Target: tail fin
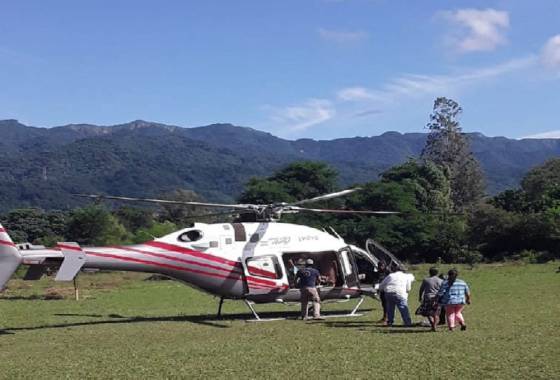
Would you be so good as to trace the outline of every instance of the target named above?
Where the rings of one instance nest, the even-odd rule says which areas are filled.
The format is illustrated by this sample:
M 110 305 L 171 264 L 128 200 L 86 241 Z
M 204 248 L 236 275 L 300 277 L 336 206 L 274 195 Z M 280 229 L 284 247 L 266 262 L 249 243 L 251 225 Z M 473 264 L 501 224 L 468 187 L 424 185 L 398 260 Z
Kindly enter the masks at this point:
M 0 291 L 3 290 L 6 284 L 12 275 L 16 270 L 22 261 L 22 257 L 19 251 L 4 228 L 0 225 Z

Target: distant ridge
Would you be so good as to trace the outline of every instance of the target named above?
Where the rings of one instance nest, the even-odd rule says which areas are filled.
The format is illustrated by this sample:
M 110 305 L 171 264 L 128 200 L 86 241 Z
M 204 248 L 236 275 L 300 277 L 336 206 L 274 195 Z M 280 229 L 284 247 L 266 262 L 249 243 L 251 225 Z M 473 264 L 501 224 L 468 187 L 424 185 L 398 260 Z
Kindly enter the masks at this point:
M 73 124 L 50 128 L 29 127 L 14 120 L 1 120 L 0 125 L 0 211 L 18 207 L 68 208 L 84 203 L 68 194 L 75 192 L 108 193 L 117 195 L 152 196 L 178 188 L 190 188 L 210 200 L 229 201 L 237 197 L 251 176 L 265 176 L 282 166 L 295 160 L 323 160 L 339 170 L 341 186 L 375 180 L 382 171 L 411 157 L 418 157 L 424 145 L 426 134 L 387 132 L 379 136 L 345 138 L 319 141 L 310 139 L 286 140 L 258 130 L 226 124 L 216 124 L 192 128 L 185 128 L 140 120 L 113 126 L 99 126 L 87 124 Z M 528 170 L 552 157 L 560 156 L 560 139 L 510 139 L 503 137 L 487 137 L 479 133 L 469 134 L 475 155 L 480 160 L 487 177 L 488 191 L 493 193 L 518 186 L 519 181 Z

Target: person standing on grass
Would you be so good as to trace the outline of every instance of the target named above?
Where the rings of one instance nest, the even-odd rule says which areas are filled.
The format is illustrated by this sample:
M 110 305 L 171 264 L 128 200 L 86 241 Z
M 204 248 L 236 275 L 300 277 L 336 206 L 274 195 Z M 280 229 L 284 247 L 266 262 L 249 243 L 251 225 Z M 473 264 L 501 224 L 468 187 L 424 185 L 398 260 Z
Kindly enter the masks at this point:
M 387 321 L 386 326 L 392 326 L 394 322 L 395 306 L 398 308 L 405 326 L 411 326 L 412 324 L 407 302 L 409 293 L 411 289 L 411 284 L 415 277 L 411 274 L 404 273 L 403 268 L 395 266 L 391 266 L 391 273 L 380 284 L 379 289 L 385 293 L 387 312 Z
M 377 322 L 380 322 L 386 324 L 387 322 L 387 305 L 386 301 L 385 292 L 381 290 L 380 289 L 379 294 L 380 299 L 382 306 L 383 314 L 382 318 Z M 385 279 L 390 272 L 389 269 L 384 261 L 380 261 L 379 263 L 378 274 L 379 272 L 379 277 L 378 281 L 381 282 Z
M 469 288 L 465 281 L 458 279 L 458 272 L 455 268 L 448 271 L 448 278 L 442 284 L 438 294 L 439 303 L 445 307 L 447 322 L 449 330 L 453 331 L 457 322 L 461 326 L 461 330 L 466 330 L 467 326 L 462 314 L 465 304 L 471 304 L 471 296 Z
M 299 286 L 301 294 L 301 311 L 302 319 L 307 320 L 308 318 L 308 303 L 311 299 L 313 303 L 313 309 L 314 319 L 323 319 L 320 315 L 320 297 L 316 287 L 320 278 L 320 272 L 316 269 L 312 267 L 314 263 L 313 259 L 306 259 L 306 267 L 298 271 L 296 275 L 296 282 Z
M 438 269 L 434 267 L 429 269 L 429 277 L 425 278 L 422 283 L 419 292 L 419 302 L 421 302 L 420 307 L 416 310 L 416 314 L 418 314 L 428 318 L 432 331 L 436 331 L 436 327 L 438 322 L 440 312 L 438 302 L 438 292 L 444 280 L 438 277 Z

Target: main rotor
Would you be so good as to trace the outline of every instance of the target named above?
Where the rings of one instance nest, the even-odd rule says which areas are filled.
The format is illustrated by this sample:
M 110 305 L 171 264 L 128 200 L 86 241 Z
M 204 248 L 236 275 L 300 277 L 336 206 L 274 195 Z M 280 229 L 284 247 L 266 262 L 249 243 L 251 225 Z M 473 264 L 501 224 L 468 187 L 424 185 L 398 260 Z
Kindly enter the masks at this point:
M 359 191 L 362 188 L 354 188 L 321 195 L 313 198 L 305 199 L 290 203 L 286 202 L 281 202 L 266 204 L 229 204 L 188 201 L 142 198 L 115 196 L 110 195 L 88 194 L 73 194 L 76 196 L 99 200 L 112 200 L 132 202 L 138 202 L 153 203 L 163 205 L 172 205 L 187 206 L 228 209 L 229 211 L 218 214 L 221 215 L 235 214 L 244 215 L 254 215 L 255 221 L 260 222 L 271 222 L 279 220 L 283 214 L 308 213 L 352 214 L 371 215 L 379 215 L 398 214 L 398 212 L 390 211 L 357 210 L 339 209 L 306 208 L 300 206 L 310 203 L 318 202 L 340 197 Z

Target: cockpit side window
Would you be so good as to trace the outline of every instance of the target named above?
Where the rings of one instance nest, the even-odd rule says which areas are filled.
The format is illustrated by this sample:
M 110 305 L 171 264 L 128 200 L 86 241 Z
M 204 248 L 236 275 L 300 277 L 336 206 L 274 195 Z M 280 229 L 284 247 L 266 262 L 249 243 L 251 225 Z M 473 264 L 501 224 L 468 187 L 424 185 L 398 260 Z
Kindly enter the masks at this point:
M 179 234 L 178 240 L 182 242 L 194 242 L 199 240 L 202 239 L 203 235 L 202 231 L 198 230 L 191 230 L 185 232 L 180 235 Z

